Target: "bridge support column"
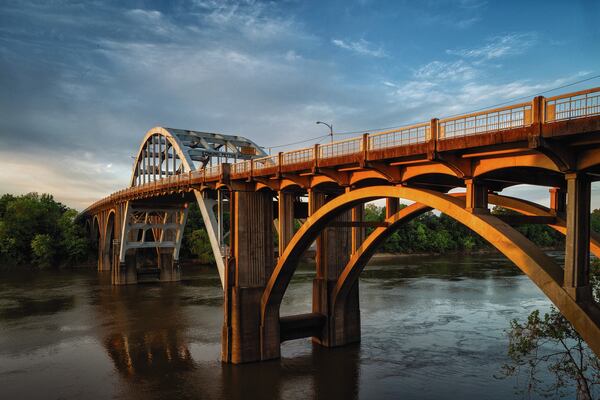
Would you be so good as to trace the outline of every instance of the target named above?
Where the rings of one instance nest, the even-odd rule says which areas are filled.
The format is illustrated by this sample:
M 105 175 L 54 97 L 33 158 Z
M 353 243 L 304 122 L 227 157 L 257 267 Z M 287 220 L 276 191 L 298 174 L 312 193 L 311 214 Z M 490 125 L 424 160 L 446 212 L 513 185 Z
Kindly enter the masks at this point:
M 317 275 L 313 283 L 313 313 L 323 314 L 326 318 L 320 336 L 313 336 L 313 342 L 329 347 L 340 346 L 349 343 L 360 341 L 360 314 L 358 298 L 358 282 L 349 297 L 348 306 L 346 313 L 347 318 L 341 323 L 335 324 L 332 306 L 332 295 L 336 282 L 349 259 L 354 245 L 359 246 L 359 240 L 361 240 L 363 227 L 350 227 L 348 223 L 362 221 L 364 212 L 361 204 L 359 211 L 357 207 L 340 215 L 332 221 L 331 226 L 324 229 L 317 243 L 316 271 Z M 317 210 L 310 206 L 311 201 L 309 192 L 309 208 L 311 213 Z M 315 205 L 319 202 L 316 198 Z
M 360 246 L 364 240 L 366 235 L 366 230 L 364 226 L 352 226 L 352 244 L 351 248 L 353 254 Z M 360 224 L 364 223 L 365 219 L 365 209 L 363 204 L 352 208 L 351 214 L 351 218 L 352 222 Z
M 125 256 L 125 261 L 120 261 L 120 240 L 113 240 L 113 267 L 111 276 L 112 284 L 115 285 L 137 284 L 137 256 L 136 252 L 128 252 Z
M 562 189 L 557 187 L 549 189 L 550 195 L 550 209 L 554 215 L 563 217 L 566 210 L 566 192 Z
M 160 273 L 160 281 L 165 282 L 175 282 L 181 280 L 181 276 L 179 264 L 178 260 L 175 260 L 174 257 L 173 250 L 169 249 L 161 249 L 159 254 L 158 265 Z
M 386 208 L 385 206 L 386 214 L 386 219 L 389 218 L 395 214 L 400 210 L 400 203 L 399 199 L 395 198 L 387 198 L 386 201 Z
M 567 184 L 566 207 L 566 222 L 567 228 L 565 254 L 564 277 L 564 288 L 574 300 L 584 302 L 592 300 L 592 293 L 590 283 L 590 215 L 591 181 L 584 173 L 568 173 L 566 176 Z
M 480 182 L 473 179 L 465 179 L 466 189 L 466 207 L 467 211 L 474 213 L 489 213 L 488 204 L 488 189 L 485 185 Z
M 261 360 L 261 298 L 268 279 L 274 267 L 273 228 L 273 196 L 271 192 L 247 192 L 235 191 L 231 199 L 231 222 L 233 228 L 231 232 L 232 259 L 228 260 L 226 267 L 225 309 L 222 344 L 222 358 L 223 362 L 241 363 Z M 267 348 L 275 347 L 279 355 L 279 336 L 262 338 Z
M 280 191 L 278 197 L 278 253 L 279 255 L 283 254 L 287 245 L 293 236 L 294 232 L 294 204 L 295 194 L 290 192 Z

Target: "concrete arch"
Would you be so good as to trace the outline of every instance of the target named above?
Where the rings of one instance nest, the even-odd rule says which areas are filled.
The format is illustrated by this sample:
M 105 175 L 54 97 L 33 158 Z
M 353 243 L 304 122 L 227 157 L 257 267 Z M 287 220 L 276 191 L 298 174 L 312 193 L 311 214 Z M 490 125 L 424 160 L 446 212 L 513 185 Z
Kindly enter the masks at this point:
M 600 149 L 595 148 L 589 149 L 581 152 L 578 157 L 577 164 L 577 170 L 588 170 L 596 167 L 600 167 Z
M 533 154 L 529 154 L 506 157 L 494 158 L 486 158 L 478 160 L 473 167 L 473 177 L 478 177 L 492 172 L 512 168 L 516 168 L 531 167 L 556 172 L 560 172 L 560 168 L 558 164 L 549 157 L 541 153 L 535 153 Z
M 308 219 L 292 239 L 276 266 L 261 299 L 261 319 L 263 343 L 272 342 L 279 334 L 279 305 L 296 267 L 299 254 L 334 217 L 358 204 L 364 203 L 378 198 L 402 198 L 421 203 L 425 207 L 434 208 L 457 220 L 480 235 L 500 251 L 528 276 L 546 295 L 581 334 L 594 352 L 600 353 L 600 308 L 577 303 L 563 288 L 563 269 L 548 256 L 516 230 L 494 216 L 487 214 L 474 214 L 467 211 L 463 200 L 452 196 L 429 190 L 398 186 L 394 187 L 382 186 L 355 190 L 340 196 L 327 203 Z M 263 355 L 267 358 L 278 355 L 273 353 L 273 348 L 263 346 Z
M 347 295 L 377 248 L 398 229 L 400 225 L 405 223 L 432 209 L 420 203 L 414 203 L 386 219 L 388 226 L 376 228 L 365 240 L 352 256 L 340 276 L 333 291 L 332 298 L 332 323 L 342 324 L 345 313 L 344 307 Z M 497 195 L 490 195 L 490 203 L 510 209 L 525 215 L 546 216 L 553 216 L 549 209 L 535 203 L 510 197 Z M 600 235 L 592 234 L 590 242 L 590 247 L 593 254 L 600 258 Z M 548 225 L 562 234 L 566 234 L 565 222 L 559 219 L 556 224 Z M 464 198 L 465 193 L 456 193 L 451 195 L 456 198 Z M 345 338 L 336 338 L 343 343 Z
M 111 270 L 113 266 L 112 247 L 112 242 L 115 237 L 116 233 L 116 224 L 115 226 L 116 210 L 110 210 L 106 217 L 106 221 L 105 225 L 103 229 L 103 233 L 101 242 L 102 244 L 101 248 L 102 254 L 102 269 L 107 271 Z
M 405 182 L 412 179 L 417 178 L 424 175 L 430 175 L 434 174 L 441 175 L 447 175 L 453 177 L 460 178 L 456 171 L 444 164 L 439 163 L 437 164 L 413 165 L 409 165 L 405 166 L 402 175 L 402 181 Z

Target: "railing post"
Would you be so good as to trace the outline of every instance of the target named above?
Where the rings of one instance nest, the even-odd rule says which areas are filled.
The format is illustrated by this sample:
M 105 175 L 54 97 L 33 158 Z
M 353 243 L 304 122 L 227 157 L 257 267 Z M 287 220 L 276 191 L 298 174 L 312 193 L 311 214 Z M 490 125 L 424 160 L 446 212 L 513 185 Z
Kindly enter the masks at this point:
M 369 135 L 368 133 L 364 133 L 362 136 L 362 141 L 361 143 L 363 155 L 363 160 L 364 162 L 368 161 L 369 141 Z
M 544 97 L 542 96 L 537 96 L 532 100 L 531 111 L 532 115 L 532 119 L 531 123 L 533 124 L 537 124 L 545 122 L 544 121 Z
M 437 141 L 438 137 L 438 124 L 439 120 L 438 118 L 434 118 L 430 120 L 430 125 L 429 134 L 427 138 L 426 136 L 426 141 L 431 141 L 429 140 Z
M 283 162 L 283 152 L 279 152 L 278 155 L 278 166 L 277 170 L 278 176 L 281 176 L 281 169 Z
M 319 158 L 319 145 L 318 143 L 314 145 L 314 156 L 313 154 L 314 162 L 314 167 L 315 169 L 318 168 L 319 164 L 318 162 Z

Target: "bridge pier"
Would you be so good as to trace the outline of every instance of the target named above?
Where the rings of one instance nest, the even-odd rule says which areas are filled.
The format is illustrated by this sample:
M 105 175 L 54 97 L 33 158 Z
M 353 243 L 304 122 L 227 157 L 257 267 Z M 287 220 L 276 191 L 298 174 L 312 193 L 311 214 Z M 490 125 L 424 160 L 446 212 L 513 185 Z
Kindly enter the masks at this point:
M 466 191 L 466 207 L 467 211 L 478 214 L 483 213 L 489 213 L 488 204 L 488 190 L 487 186 L 478 180 L 472 179 L 465 179 Z
M 313 282 L 313 314 L 325 315 L 324 323 L 319 335 L 312 338 L 313 342 L 326 347 L 335 347 L 360 341 L 360 318 L 358 281 L 348 297 L 348 300 L 341 313 L 336 313 L 333 307 L 333 292 L 338 279 L 349 259 L 351 253 L 357 249 L 364 238 L 364 227 L 359 225 L 364 219 L 364 205 L 355 206 L 352 210 L 343 213 L 334 219 L 328 227 L 323 230 L 317 241 L 316 270 L 316 277 Z M 327 201 L 323 193 L 313 191 L 309 193 L 309 208 L 311 215 Z
M 173 251 L 168 249 L 161 249 L 158 259 L 159 276 L 160 282 L 176 282 L 181 280 L 181 273 L 179 264 L 179 260 L 174 259 Z
M 273 194 L 269 191 L 250 192 L 234 191 L 231 200 L 231 223 L 233 228 L 231 232 L 231 257 L 226 264 L 224 319 L 222 334 L 222 358 L 223 362 L 240 363 L 262 360 L 261 341 L 261 297 L 274 266 L 273 213 Z M 267 345 L 276 346 L 279 355 L 279 337 L 274 340 L 265 338 Z
M 585 173 L 567 173 L 565 177 L 567 182 L 566 205 L 566 225 L 567 229 L 566 238 L 564 273 L 564 288 L 571 297 L 578 302 L 593 302 L 590 280 L 590 216 L 591 182 Z
M 113 285 L 122 285 L 135 284 L 138 282 L 137 265 L 137 254 L 134 252 L 129 252 L 125 256 L 125 260 L 120 262 L 119 248 L 120 250 L 120 242 L 116 239 L 113 244 L 113 267 L 111 271 L 111 280 Z

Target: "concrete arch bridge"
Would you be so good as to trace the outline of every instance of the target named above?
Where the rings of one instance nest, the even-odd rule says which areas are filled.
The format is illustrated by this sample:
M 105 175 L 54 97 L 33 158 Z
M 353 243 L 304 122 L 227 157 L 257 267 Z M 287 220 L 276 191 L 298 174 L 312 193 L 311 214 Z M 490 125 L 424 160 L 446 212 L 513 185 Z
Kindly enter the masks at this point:
M 132 284 L 152 276 L 164 281 L 179 280 L 179 253 L 189 202 L 198 201 L 224 290 L 224 324 L 222 334 L 222 357 L 225 362 L 240 363 L 278 358 L 282 341 L 308 337 L 325 346 L 339 346 L 360 340 L 360 322 L 358 277 L 379 244 L 405 222 L 431 209 L 439 210 L 478 233 L 521 269 L 575 326 L 596 354 L 600 354 L 600 310 L 592 294 L 590 283 L 590 251 L 600 257 L 600 237 L 590 233 L 591 182 L 600 180 L 600 87 L 550 98 L 537 97 L 524 103 L 424 123 L 272 155 L 266 155 L 258 145 L 243 137 L 157 127 L 149 130 L 144 137 L 134 164 L 130 186 L 94 203 L 81 214 L 99 240 L 98 269 L 111 271 L 113 284 Z M 280 304 L 302 253 L 316 241 L 316 276 L 313 286 L 311 314 L 280 316 Z M 560 266 L 513 227 L 525 223 L 546 224 L 565 235 L 565 263 Z M 549 207 L 499 194 L 503 189 L 522 183 L 549 187 Z M 364 204 L 377 199 L 386 200 L 386 219 L 381 224 L 364 221 Z M 488 212 L 490 203 L 517 211 L 519 215 L 493 216 Z M 415 203 L 400 210 L 399 199 L 409 200 Z M 368 225 L 375 228 L 369 236 L 365 235 Z M 294 227 L 294 220 L 303 222 L 297 231 Z

